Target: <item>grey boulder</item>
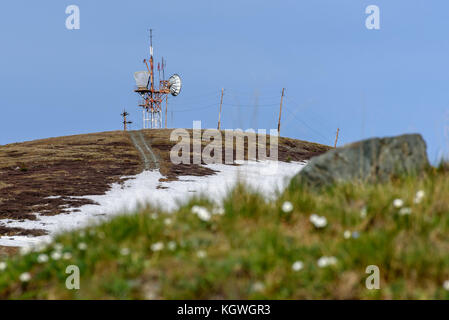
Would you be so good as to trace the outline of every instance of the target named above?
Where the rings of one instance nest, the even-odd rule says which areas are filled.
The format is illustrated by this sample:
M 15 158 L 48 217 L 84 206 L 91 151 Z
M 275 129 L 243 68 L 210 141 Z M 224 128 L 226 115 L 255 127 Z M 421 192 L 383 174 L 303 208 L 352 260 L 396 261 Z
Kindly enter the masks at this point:
M 292 179 L 296 182 L 314 187 L 320 187 L 343 182 L 359 181 L 368 182 L 384 182 L 394 176 L 398 176 L 408 174 L 418 174 L 426 168 L 429 164 L 426 151 L 426 144 L 421 135 L 417 134 L 407 134 L 399 136 L 384 138 L 373 138 L 350 144 L 339 148 L 333 149 L 319 156 L 312 158 L 308 164 Z

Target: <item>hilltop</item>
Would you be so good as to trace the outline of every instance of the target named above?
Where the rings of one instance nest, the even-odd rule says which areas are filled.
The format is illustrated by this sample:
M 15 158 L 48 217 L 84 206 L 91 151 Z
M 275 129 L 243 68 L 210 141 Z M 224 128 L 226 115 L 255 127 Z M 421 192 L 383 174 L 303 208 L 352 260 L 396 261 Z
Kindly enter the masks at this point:
M 202 165 L 188 164 L 171 164 L 168 153 L 175 143 L 169 139 L 172 129 L 135 131 L 116 131 L 51 138 L 0 146 L 0 219 L 7 219 L 17 221 L 36 220 L 36 212 L 43 216 L 48 216 L 76 212 L 78 207 L 95 202 L 82 196 L 101 195 L 108 191 L 113 183 L 124 183 L 129 177 L 137 175 L 145 169 L 147 164 L 160 171 L 163 176 L 163 181 L 175 181 L 181 176 L 200 176 L 213 175 L 214 171 Z M 281 137 L 279 137 L 279 161 L 304 161 L 315 155 L 325 152 L 329 147 L 314 143 Z M 46 230 L 11 227 L 0 224 L 0 236 L 38 236 L 46 234 Z

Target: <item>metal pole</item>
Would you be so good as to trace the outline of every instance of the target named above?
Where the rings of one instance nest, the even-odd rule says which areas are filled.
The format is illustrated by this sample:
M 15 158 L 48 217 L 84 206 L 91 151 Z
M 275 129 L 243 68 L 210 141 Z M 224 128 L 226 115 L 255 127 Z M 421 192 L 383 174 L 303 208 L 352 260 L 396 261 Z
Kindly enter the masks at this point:
M 285 87 L 284 89 L 283 87 L 282 92 L 280 104 L 279 120 L 278 121 L 278 133 L 280 136 L 280 131 L 281 117 L 282 109 L 283 99 Z
M 218 130 L 220 130 L 221 126 L 221 113 L 222 109 L 223 95 L 224 90 L 222 87 L 221 94 L 221 98 L 219 111 L 218 126 Z
M 152 36 L 152 29 L 150 29 L 150 79 L 151 83 L 150 90 L 150 103 L 152 111 L 153 114 L 154 94 L 154 64 L 153 55 Z M 152 122 L 151 126 L 153 129 L 153 115 L 152 113 L 151 118 Z
M 166 102 L 165 117 L 165 128 L 167 128 L 167 114 L 168 110 L 167 112 L 168 108 L 168 97 L 166 94 L 166 100 L 165 98 Z
M 339 135 L 339 128 L 337 128 L 336 137 L 334 145 L 334 148 L 336 148 Z

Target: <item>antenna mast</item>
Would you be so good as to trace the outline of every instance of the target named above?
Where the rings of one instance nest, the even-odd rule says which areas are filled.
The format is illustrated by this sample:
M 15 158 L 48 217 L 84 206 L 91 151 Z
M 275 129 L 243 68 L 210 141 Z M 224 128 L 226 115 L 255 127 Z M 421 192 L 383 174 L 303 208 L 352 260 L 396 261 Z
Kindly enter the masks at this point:
M 124 131 L 128 130 L 127 129 L 127 125 L 132 123 L 132 121 L 127 121 L 127 116 L 130 114 L 124 109 L 123 113 L 121 115 L 123 118 Z
M 164 71 L 165 67 L 165 61 L 163 57 L 162 58 L 162 67 L 161 65 L 162 73 L 162 80 L 165 80 L 165 69 Z
M 154 80 L 153 63 L 153 53 L 152 36 L 152 29 L 150 29 L 150 64 L 151 72 L 150 70 L 151 84 L 151 96 L 153 95 L 154 87 Z
M 152 29 L 150 29 L 150 51 L 149 66 L 146 59 L 144 59 L 144 63 L 148 71 L 139 71 L 134 74 L 138 89 L 134 91 L 140 94 L 142 99 L 138 105 L 143 108 L 143 128 L 162 128 L 162 102 L 166 97 L 167 94 L 171 94 L 176 97 L 181 92 L 181 78 L 176 73 L 168 79 L 170 80 L 165 80 L 165 65 L 166 61 L 162 58 L 162 66 L 158 65 L 159 78 L 158 80 L 157 89 L 156 87 L 154 71 L 154 55 L 152 39 Z M 162 69 L 162 81 L 160 78 L 160 69 Z

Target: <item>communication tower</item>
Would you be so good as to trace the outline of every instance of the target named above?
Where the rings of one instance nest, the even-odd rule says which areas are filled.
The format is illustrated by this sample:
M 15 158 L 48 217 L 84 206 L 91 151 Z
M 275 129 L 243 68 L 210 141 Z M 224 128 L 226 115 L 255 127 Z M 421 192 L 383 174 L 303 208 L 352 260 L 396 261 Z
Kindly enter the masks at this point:
M 166 97 L 167 94 L 171 94 L 172 96 L 176 96 L 180 93 L 182 84 L 180 76 L 177 74 L 172 75 L 168 80 L 165 80 L 165 62 L 162 57 L 162 67 L 158 62 L 158 67 L 159 81 L 156 83 L 154 71 L 154 64 L 152 40 L 152 31 L 150 28 L 150 53 L 149 66 L 147 58 L 143 60 L 144 64 L 146 65 L 147 71 L 138 71 L 134 73 L 134 78 L 136 82 L 137 88 L 134 92 L 137 92 L 140 96 L 139 106 L 142 107 L 143 115 L 143 128 L 162 128 L 162 102 Z

